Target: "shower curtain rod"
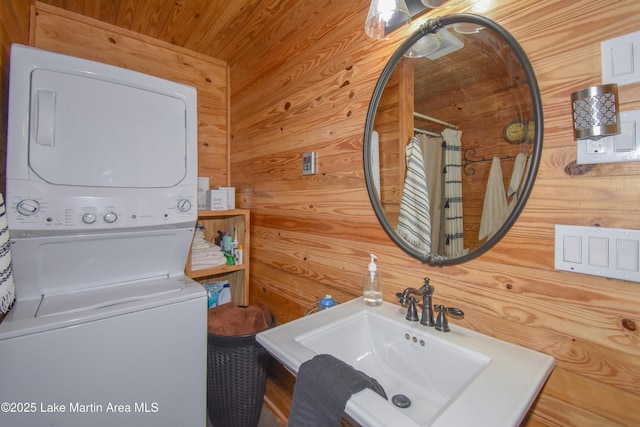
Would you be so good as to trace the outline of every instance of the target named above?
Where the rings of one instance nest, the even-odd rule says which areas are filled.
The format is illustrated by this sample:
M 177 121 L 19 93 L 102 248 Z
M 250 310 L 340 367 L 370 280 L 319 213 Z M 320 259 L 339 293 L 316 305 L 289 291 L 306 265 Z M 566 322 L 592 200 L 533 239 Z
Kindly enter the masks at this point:
M 442 135 L 436 132 L 434 132 L 418 128 L 413 128 L 414 132 L 425 134 L 436 137 L 441 137 Z
M 454 129 L 458 129 L 460 128 L 456 125 L 440 120 L 430 116 L 425 115 L 420 113 L 414 112 L 414 116 L 417 117 L 440 124 L 441 124 Z

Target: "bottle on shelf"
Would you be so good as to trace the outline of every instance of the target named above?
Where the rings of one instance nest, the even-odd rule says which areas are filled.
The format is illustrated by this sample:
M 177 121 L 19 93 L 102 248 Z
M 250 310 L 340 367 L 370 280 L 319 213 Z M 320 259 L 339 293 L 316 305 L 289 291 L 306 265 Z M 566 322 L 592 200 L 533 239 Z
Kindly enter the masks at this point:
M 243 244 L 239 242 L 236 250 L 235 263 L 237 265 L 241 265 L 243 262 Z
M 218 306 L 228 303 L 231 301 L 231 297 L 230 286 L 228 283 L 223 285 L 223 288 L 218 298 L 217 305 Z

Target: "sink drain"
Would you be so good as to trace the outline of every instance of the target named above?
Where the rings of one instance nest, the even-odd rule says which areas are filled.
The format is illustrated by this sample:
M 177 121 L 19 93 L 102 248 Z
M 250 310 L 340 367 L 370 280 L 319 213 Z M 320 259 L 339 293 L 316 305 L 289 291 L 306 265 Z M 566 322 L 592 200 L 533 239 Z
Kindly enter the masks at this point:
M 403 408 L 408 408 L 411 404 L 411 400 L 405 395 L 401 394 L 397 394 L 392 397 L 392 403 L 398 407 Z

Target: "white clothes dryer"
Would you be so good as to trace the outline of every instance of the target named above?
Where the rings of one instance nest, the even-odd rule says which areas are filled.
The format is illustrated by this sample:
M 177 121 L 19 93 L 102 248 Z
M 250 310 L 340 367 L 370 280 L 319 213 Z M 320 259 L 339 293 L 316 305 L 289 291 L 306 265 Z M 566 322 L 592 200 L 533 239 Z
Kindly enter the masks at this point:
M 11 55 L 6 202 L 16 294 L 15 305 L 0 325 L 0 424 L 14 426 L 206 426 L 206 376 L 207 302 L 204 288 L 183 274 L 197 216 L 197 102 L 194 88 L 128 70 L 19 45 L 13 45 Z

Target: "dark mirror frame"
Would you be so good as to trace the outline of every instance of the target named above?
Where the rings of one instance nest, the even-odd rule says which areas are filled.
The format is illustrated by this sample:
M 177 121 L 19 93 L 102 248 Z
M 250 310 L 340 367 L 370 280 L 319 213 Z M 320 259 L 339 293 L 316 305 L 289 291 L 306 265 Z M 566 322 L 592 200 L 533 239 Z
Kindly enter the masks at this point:
M 376 85 L 371 99 L 366 119 L 364 137 L 363 157 L 365 180 L 370 201 L 381 226 L 396 245 L 409 255 L 429 265 L 436 266 L 456 265 L 469 261 L 483 254 L 499 242 L 516 221 L 524 207 L 531 192 L 539 166 L 542 151 L 543 131 L 543 114 L 541 97 L 537 81 L 532 67 L 524 51 L 514 37 L 500 25 L 489 19 L 481 16 L 470 14 L 453 14 L 429 20 L 399 46 L 386 64 Z M 467 23 L 474 24 L 491 29 L 503 38 L 511 48 L 521 64 L 530 88 L 534 114 L 535 132 L 530 167 L 521 195 L 514 208 L 501 228 L 481 246 L 461 257 L 448 259 L 443 257 L 421 253 L 399 236 L 394 228 L 387 219 L 375 189 L 370 161 L 371 149 L 371 137 L 376 114 L 381 97 L 387 83 L 393 71 L 404 55 L 419 39 L 426 35 L 436 33 L 439 29 L 458 23 Z

